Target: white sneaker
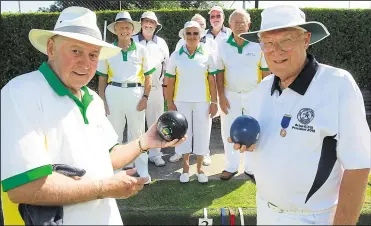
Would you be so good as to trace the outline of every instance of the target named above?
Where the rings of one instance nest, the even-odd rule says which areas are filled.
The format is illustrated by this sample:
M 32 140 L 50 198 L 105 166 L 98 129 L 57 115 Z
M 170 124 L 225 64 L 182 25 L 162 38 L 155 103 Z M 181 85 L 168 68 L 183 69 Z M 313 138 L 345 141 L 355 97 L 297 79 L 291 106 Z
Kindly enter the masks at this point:
M 198 182 L 201 183 L 207 183 L 208 181 L 208 176 L 206 174 L 202 173 L 200 174 L 198 174 Z
M 180 177 L 180 182 L 183 183 L 188 183 L 190 180 L 190 172 L 186 173 L 182 173 Z
M 211 165 L 211 158 L 209 154 L 208 154 L 204 156 L 203 163 L 204 166 L 208 166 Z
M 143 184 L 146 185 L 147 185 L 151 183 L 151 177 L 149 175 L 149 179 Z
M 183 156 L 180 154 L 175 153 L 174 155 L 169 158 L 169 161 L 174 163 L 175 162 L 179 161 Z
M 161 155 L 159 156 L 157 156 L 151 159 L 150 160 L 149 158 L 150 162 L 154 163 L 157 167 L 163 166 L 165 165 L 165 161 L 163 160 Z

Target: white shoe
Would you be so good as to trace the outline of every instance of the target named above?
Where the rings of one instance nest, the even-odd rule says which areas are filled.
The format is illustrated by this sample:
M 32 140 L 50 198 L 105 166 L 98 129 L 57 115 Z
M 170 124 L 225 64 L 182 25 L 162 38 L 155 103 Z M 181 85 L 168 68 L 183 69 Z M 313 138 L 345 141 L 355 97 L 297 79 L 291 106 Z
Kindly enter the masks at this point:
M 146 185 L 147 185 L 151 183 L 151 177 L 149 175 L 149 179 L 143 184 Z
M 150 162 L 154 163 L 157 167 L 163 166 L 165 165 L 165 161 L 163 160 L 161 155 L 159 156 L 157 156 L 151 159 L 150 160 L 149 158 Z
M 169 161 L 174 163 L 175 162 L 179 161 L 183 156 L 180 154 L 175 153 L 174 155 L 169 158 Z
M 208 166 L 211 165 L 211 158 L 209 154 L 208 154 L 204 156 L 203 163 L 204 166 Z
M 202 173 L 200 174 L 198 174 L 198 182 L 201 183 L 207 183 L 208 181 L 208 176 L 206 174 Z
M 190 172 L 186 173 L 182 173 L 180 177 L 180 182 L 182 183 L 186 183 L 190 181 Z

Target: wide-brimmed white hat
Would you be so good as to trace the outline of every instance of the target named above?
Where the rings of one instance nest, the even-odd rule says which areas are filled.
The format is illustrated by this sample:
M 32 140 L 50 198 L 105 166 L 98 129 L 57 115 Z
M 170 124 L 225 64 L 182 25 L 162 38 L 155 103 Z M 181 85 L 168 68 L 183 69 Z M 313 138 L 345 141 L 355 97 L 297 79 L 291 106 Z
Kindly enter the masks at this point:
M 154 12 L 150 11 L 147 11 L 143 13 L 140 20 L 140 23 L 142 19 L 147 18 L 155 21 L 157 25 L 157 27 L 155 31 L 155 33 L 159 32 L 162 28 L 162 23 L 161 25 L 158 21 L 158 19 Z
M 182 28 L 179 32 L 179 37 L 184 39 L 184 35 L 185 29 L 190 27 L 194 27 L 198 28 L 198 29 L 200 33 L 200 37 L 201 37 L 205 36 L 205 32 L 200 26 L 198 22 L 194 21 L 189 21 L 184 24 L 184 28 Z
M 47 43 L 50 38 L 56 35 L 60 35 L 66 37 L 81 41 L 98 46 L 101 46 L 101 50 L 99 55 L 99 59 L 106 59 L 111 57 L 120 53 L 121 49 L 102 40 L 102 35 L 97 25 L 97 21 L 96 14 L 92 11 L 86 8 L 72 6 L 74 7 L 69 7 L 63 10 L 60 14 L 53 30 L 32 29 L 29 33 L 29 39 L 31 43 L 36 49 L 45 54 L 47 54 Z
M 321 23 L 316 21 L 312 21 L 306 22 L 306 17 L 304 12 L 297 7 L 292 5 L 282 5 L 278 6 L 275 6 L 264 9 L 261 14 L 262 19 L 261 22 L 260 30 L 246 33 L 241 33 L 239 36 L 244 39 L 253 42 L 259 42 L 258 38 L 262 32 L 275 30 L 285 28 L 294 27 L 298 27 L 306 30 L 306 31 L 311 33 L 310 45 L 320 41 L 330 35 L 326 27 Z
M 224 12 L 222 8 L 223 7 L 217 6 L 213 6 L 208 13 L 209 14 L 211 14 L 212 11 L 216 11 L 220 12 L 224 14 Z
M 115 22 L 113 22 L 107 26 L 107 29 L 112 33 L 116 35 L 114 28 L 116 23 L 125 21 L 130 23 L 132 24 L 134 28 L 132 36 L 138 33 L 141 29 L 141 25 L 139 22 L 132 20 L 132 19 L 129 12 L 125 11 L 122 12 L 120 12 L 116 15 Z

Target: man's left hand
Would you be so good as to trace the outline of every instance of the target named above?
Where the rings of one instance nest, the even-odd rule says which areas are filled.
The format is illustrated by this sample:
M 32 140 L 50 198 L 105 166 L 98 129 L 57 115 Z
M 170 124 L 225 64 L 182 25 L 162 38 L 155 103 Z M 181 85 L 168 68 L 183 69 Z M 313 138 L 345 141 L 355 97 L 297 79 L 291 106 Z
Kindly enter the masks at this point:
M 213 103 L 211 103 L 209 107 L 209 112 L 210 118 L 213 118 L 216 114 L 218 112 L 218 108 L 217 104 Z
M 142 111 L 146 109 L 147 107 L 147 98 L 143 97 L 142 98 L 139 102 L 137 106 L 137 111 Z

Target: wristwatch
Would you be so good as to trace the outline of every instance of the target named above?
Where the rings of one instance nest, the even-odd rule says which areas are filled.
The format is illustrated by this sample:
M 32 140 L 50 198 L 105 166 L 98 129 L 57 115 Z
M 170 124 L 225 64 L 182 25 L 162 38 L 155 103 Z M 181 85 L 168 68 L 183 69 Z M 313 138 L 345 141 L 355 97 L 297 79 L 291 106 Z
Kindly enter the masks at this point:
M 144 94 L 143 97 L 146 97 L 144 98 L 148 99 L 148 95 Z
M 138 147 L 140 151 L 140 153 L 148 153 L 148 150 L 150 149 L 143 149 L 141 143 L 140 138 L 138 138 Z

